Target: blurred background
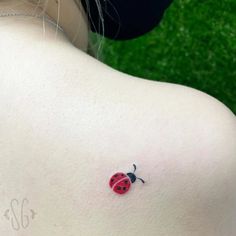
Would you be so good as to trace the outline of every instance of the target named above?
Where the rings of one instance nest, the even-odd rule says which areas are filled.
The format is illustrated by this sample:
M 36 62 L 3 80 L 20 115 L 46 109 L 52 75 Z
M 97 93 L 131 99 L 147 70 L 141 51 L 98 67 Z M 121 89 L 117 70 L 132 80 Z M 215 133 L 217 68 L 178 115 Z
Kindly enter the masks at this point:
M 118 70 L 135 76 L 153 80 L 180 84 L 195 88 L 211 95 L 221 101 L 227 106 L 236 114 L 236 0 L 174 0 L 173 4 L 168 8 L 160 25 L 152 31 L 145 35 L 133 40 L 123 41 L 114 41 L 106 39 L 101 41 L 101 48 L 98 54 L 98 59 L 102 61 L 106 64 Z

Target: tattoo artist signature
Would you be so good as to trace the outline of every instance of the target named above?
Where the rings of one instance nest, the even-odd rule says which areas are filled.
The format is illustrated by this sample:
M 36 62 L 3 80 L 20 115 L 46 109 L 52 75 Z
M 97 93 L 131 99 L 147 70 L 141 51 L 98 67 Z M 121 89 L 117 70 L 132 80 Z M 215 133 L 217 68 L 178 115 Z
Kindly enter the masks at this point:
M 3 216 L 4 216 L 7 221 L 9 221 L 10 224 L 13 230 L 18 231 L 21 229 L 25 229 L 29 227 L 30 223 L 34 220 L 37 214 L 34 210 L 29 207 L 29 200 L 26 198 L 24 198 L 24 199 L 20 201 L 17 199 L 13 199 L 10 201 L 10 205 L 9 209 L 6 209 Z

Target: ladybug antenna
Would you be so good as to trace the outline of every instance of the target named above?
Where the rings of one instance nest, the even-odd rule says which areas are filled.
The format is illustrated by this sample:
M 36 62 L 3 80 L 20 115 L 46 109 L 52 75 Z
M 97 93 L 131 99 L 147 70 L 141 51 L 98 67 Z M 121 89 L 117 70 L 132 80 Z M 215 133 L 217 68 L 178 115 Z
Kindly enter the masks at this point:
M 133 164 L 134 168 L 133 174 L 135 172 L 136 170 L 137 169 L 135 164 Z
M 139 178 L 136 179 L 139 179 L 144 185 L 145 181 L 143 179 Z

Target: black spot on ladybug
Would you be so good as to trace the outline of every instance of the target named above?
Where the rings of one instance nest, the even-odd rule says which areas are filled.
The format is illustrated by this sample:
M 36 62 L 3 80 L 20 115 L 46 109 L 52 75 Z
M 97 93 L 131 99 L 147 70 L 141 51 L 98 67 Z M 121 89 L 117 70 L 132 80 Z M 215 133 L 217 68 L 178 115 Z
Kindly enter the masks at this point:
M 111 179 L 111 182 L 115 181 L 113 180 L 115 179 Z
M 119 186 L 118 185 L 117 190 L 121 190 L 121 187 Z
M 123 190 L 126 190 L 126 187 L 123 187 Z
M 123 182 L 126 184 L 128 184 L 128 181 L 126 180 Z
M 121 174 L 122 178 L 124 175 L 125 174 Z

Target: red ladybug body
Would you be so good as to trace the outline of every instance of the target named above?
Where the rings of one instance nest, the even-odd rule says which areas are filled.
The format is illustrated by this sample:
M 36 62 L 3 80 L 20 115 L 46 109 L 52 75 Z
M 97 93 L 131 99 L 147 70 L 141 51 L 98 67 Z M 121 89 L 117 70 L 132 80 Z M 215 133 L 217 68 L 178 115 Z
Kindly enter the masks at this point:
M 113 191 L 119 194 L 124 194 L 129 191 L 130 188 L 132 183 L 133 183 L 137 180 L 135 179 L 140 179 L 143 183 L 145 182 L 141 179 L 136 177 L 134 173 L 136 169 L 136 165 L 133 164 L 134 168 L 134 172 L 133 173 L 129 173 L 125 174 L 121 172 L 119 172 L 113 175 L 110 179 L 109 184 Z
M 129 189 L 131 185 L 131 182 L 129 178 L 126 174 L 119 172 L 115 174 L 111 177 L 110 182 L 110 184 L 109 182 L 111 189 L 112 187 L 113 191 L 119 194 L 123 194 L 127 192 Z

